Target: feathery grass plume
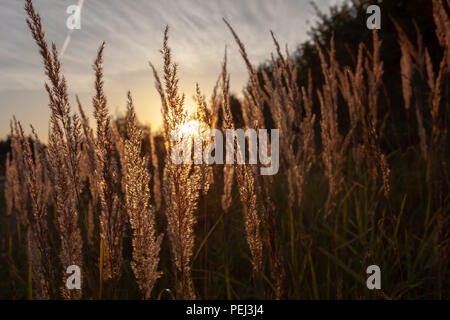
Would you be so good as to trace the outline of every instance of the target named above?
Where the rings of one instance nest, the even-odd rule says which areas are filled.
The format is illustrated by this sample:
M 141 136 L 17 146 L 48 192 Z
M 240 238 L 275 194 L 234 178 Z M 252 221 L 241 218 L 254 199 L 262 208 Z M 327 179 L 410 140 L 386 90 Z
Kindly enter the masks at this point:
M 272 54 L 271 67 L 273 82 L 270 78 L 267 72 L 263 71 L 266 92 L 265 99 L 270 109 L 275 123 L 281 132 L 281 148 L 288 151 L 283 153 L 286 164 L 288 168 L 287 172 L 289 188 L 289 200 L 291 209 L 294 203 L 294 198 L 297 198 L 297 203 L 300 208 L 303 195 L 303 190 L 306 177 L 309 172 L 313 162 L 315 153 L 314 138 L 314 130 L 315 116 L 312 112 L 312 81 L 310 75 L 308 90 L 303 87 L 300 91 L 297 85 L 297 69 L 286 47 L 286 57 L 281 53 L 280 46 L 272 31 L 271 33 L 274 42 L 277 54 L 277 59 Z M 301 102 L 303 94 L 304 103 L 303 108 Z M 299 130 L 300 135 L 296 134 Z M 295 147 L 296 143 L 300 146 Z
M 221 206 L 223 211 L 227 213 L 232 203 L 232 195 L 234 176 L 234 164 L 223 164 L 223 192 L 221 196 Z M 212 128 L 217 128 L 219 127 L 224 130 L 226 129 L 224 125 L 225 123 L 223 118 L 220 125 L 219 122 L 219 112 L 222 107 L 221 100 L 221 93 L 217 93 L 220 90 L 221 80 L 222 75 L 220 74 L 217 80 L 212 93 L 211 97 L 212 122 Z M 243 113 L 244 119 L 246 115 L 244 111 Z M 245 109 L 243 107 L 243 112 Z
M 221 110 L 220 99 L 220 94 L 218 94 L 221 76 L 220 74 L 218 78 L 219 79 L 217 79 L 212 91 L 210 99 L 210 103 L 211 123 L 211 128 L 218 128 L 219 114 L 220 108 Z
M 7 152 L 6 156 L 5 171 L 5 180 L 6 180 L 4 188 L 4 195 L 6 203 L 6 212 L 7 216 L 12 214 L 14 197 L 13 185 L 17 174 L 16 169 L 10 158 L 10 152 Z
M 11 162 L 15 169 L 14 180 L 13 178 L 12 188 L 14 196 L 13 198 L 14 208 L 16 211 L 16 218 L 19 227 L 20 225 L 27 226 L 28 224 L 28 211 L 27 207 L 28 199 L 28 194 L 26 184 L 26 177 L 22 174 L 25 170 L 25 167 L 23 151 L 20 140 L 20 133 L 15 116 L 10 124 L 11 134 Z
M 339 81 L 339 88 L 343 98 L 347 105 L 350 117 L 353 145 L 353 156 L 359 173 L 362 157 L 369 173 L 372 183 L 373 188 L 377 188 L 377 176 L 382 176 L 384 194 L 387 198 L 390 188 L 390 183 L 389 179 L 390 171 L 388 167 L 385 155 L 380 150 L 377 124 L 378 122 L 378 96 L 380 87 L 382 83 L 383 68 L 383 64 L 380 60 L 379 51 L 381 47 L 381 42 L 378 37 L 376 30 L 373 30 L 373 52 L 371 53 L 360 43 L 357 62 L 354 72 L 347 66 L 342 73 L 337 65 L 336 70 Z M 376 195 L 376 190 L 373 190 L 372 195 Z M 368 57 L 363 53 L 367 51 Z
M 425 62 L 427 77 L 427 83 L 429 88 L 433 91 L 434 91 L 434 85 L 435 73 L 433 67 L 433 66 L 430 55 L 428 49 L 429 48 L 425 48 Z
M 416 49 L 406 34 L 397 22 L 393 20 L 394 25 L 396 28 L 398 36 L 398 40 L 401 51 L 401 63 L 402 83 L 403 93 L 406 109 L 409 109 L 413 95 L 412 84 L 414 75 L 414 71 L 418 71 L 423 79 L 423 67 L 426 66 L 427 70 L 427 75 L 430 75 L 430 63 L 427 57 L 427 50 L 424 54 L 421 43 L 422 43 L 420 32 L 416 26 L 418 48 Z M 428 159 L 428 151 L 427 136 L 423 121 L 422 113 L 419 108 L 420 98 L 416 89 L 415 106 L 415 112 L 417 121 L 421 152 L 424 160 Z M 430 81 L 428 81 L 428 85 L 430 85 Z
M 222 209 L 226 212 L 228 211 L 231 205 L 232 201 L 232 190 L 234 174 L 234 165 L 226 164 L 224 164 L 223 168 L 224 184 L 224 188 L 223 193 L 221 197 L 221 203 Z
M 378 165 L 383 184 L 383 191 L 386 198 L 389 196 L 391 187 L 390 186 L 390 170 L 386 158 L 385 154 L 381 152 L 379 145 L 379 141 L 378 134 L 374 125 L 368 122 L 369 129 L 368 127 L 369 142 L 370 150 L 370 154 L 373 159 L 373 162 L 376 162 Z M 372 178 L 374 186 L 376 186 L 377 169 L 376 169 L 375 164 L 373 168 L 374 173 L 372 173 L 373 177 Z
M 194 119 L 199 122 L 199 126 L 201 126 L 199 129 L 198 135 L 194 135 L 193 139 L 198 139 L 198 144 L 201 143 L 202 147 L 200 150 L 194 150 L 194 155 L 195 159 L 203 159 L 203 151 L 214 142 L 210 141 L 207 141 L 203 136 L 205 132 L 212 128 L 213 117 L 209 111 L 207 107 L 206 101 L 200 90 L 198 83 L 197 82 L 196 87 L 195 101 L 197 105 L 197 110 L 194 116 Z M 196 164 L 199 168 L 200 173 L 201 187 L 201 191 L 202 195 L 206 197 L 207 194 L 211 185 L 214 181 L 213 171 L 213 167 L 202 161 L 201 164 Z
M 235 166 L 232 164 L 224 164 L 223 167 L 223 192 L 221 196 L 221 205 L 223 212 L 227 212 L 231 206 L 233 198 L 232 197 L 233 184 L 235 172 Z M 226 126 L 225 121 L 222 121 L 222 129 L 226 131 Z M 244 117 L 245 117 L 245 113 L 243 112 Z M 243 103 L 245 103 L 244 100 Z M 221 106 L 221 104 L 218 105 Z M 244 108 L 243 111 L 245 110 Z
M 20 133 L 20 138 L 24 156 L 25 164 L 25 174 L 31 198 L 34 221 L 32 221 L 28 236 L 29 244 L 29 249 L 32 251 L 28 261 L 32 263 L 33 277 L 33 281 L 35 289 L 35 294 L 38 299 L 47 299 L 53 296 L 52 283 L 54 274 L 53 265 L 53 260 L 50 252 L 50 248 L 47 221 L 46 222 L 47 209 L 45 196 L 44 173 L 42 165 L 43 160 L 43 152 L 37 135 L 33 128 L 34 140 L 34 158 L 28 140 L 25 136 L 20 122 L 18 122 L 18 126 Z
M 56 202 L 58 215 L 58 226 L 61 242 L 60 260 L 63 267 L 63 283 L 65 284 L 67 275 L 65 271 L 68 266 L 76 265 L 82 269 L 82 242 L 78 222 L 77 200 L 75 188 L 72 181 L 67 173 L 68 169 L 66 165 L 64 154 L 58 155 L 64 148 L 60 133 L 56 130 L 52 130 L 49 137 L 48 156 L 52 179 L 55 183 Z M 67 299 L 75 299 L 81 297 L 81 290 L 67 290 L 64 284 L 61 288 L 63 297 Z
M 165 90 L 164 90 L 160 79 L 158 73 L 156 69 L 151 62 L 149 62 L 149 66 L 151 67 L 155 81 L 155 87 L 161 99 L 161 112 L 163 115 L 169 113 L 168 106 L 168 102 L 166 99 L 166 95 Z M 163 121 L 163 128 L 164 136 L 165 138 L 170 137 L 169 126 L 169 122 L 167 121 Z M 174 65 L 174 70 L 176 70 L 176 65 Z M 166 149 L 167 151 L 167 144 L 165 144 Z
M 93 201 L 93 205 L 97 204 L 99 196 L 98 191 L 96 180 L 96 171 L 95 173 L 96 165 L 96 154 L 95 139 L 93 129 L 90 127 L 89 120 L 85 113 L 81 103 L 78 97 L 76 97 L 79 111 L 81 116 L 81 120 L 84 136 L 82 147 L 82 152 L 83 150 L 85 164 L 89 170 L 87 178 L 88 178 L 90 194 L 91 194 Z
M 165 143 L 167 155 L 163 179 L 163 188 L 165 204 L 165 212 L 167 220 L 167 231 L 171 245 L 172 256 L 177 278 L 177 297 L 185 299 L 195 299 L 195 294 L 192 286 L 191 267 L 191 258 L 193 253 L 194 237 L 194 232 L 193 228 L 197 220 L 195 213 L 201 188 L 199 168 L 191 164 L 175 164 L 170 158 L 175 144 L 185 143 L 184 139 L 190 139 L 190 137 L 181 136 L 174 142 L 171 135 L 179 132 L 187 122 L 188 118 L 186 109 L 184 105 L 185 96 L 179 94 L 177 65 L 172 62 L 171 50 L 168 46 L 168 27 L 165 28 L 162 52 L 164 63 L 163 69 L 164 83 L 164 90 L 156 70 L 150 63 L 154 73 L 156 89 L 160 94 L 162 102 L 162 112 L 164 125 Z
M 149 299 L 156 280 L 160 277 L 161 273 L 157 271 L 159 260 L 159 255 L 160 247 L 163 235 L 156 237 L 154 217 L 154 210 L 150 203 L 150 175 L 147 170 L 148 166 L 148 157 L 141 157 L 142 140 L 143 136 L 142 131 L 137 124 L 136 116 L 130 92 L 128 92 L 127 121 L 127 138 L 124 142 L 124 159 L 126 164 L 125 187 L 125 193 L 126 207 L 133 232 L 132 244 L 133 248 L 133 259 L 131 265 L 139 286 L 145 299 Z
M 244 44 L 241 41 L 234 30 L 228 22 L 227 20 L 223 19 L 224 22 L 227 26 L 231 32 L 235 40 L 239 47 L 241 55 L 246 65 L 248 71 L 249 77 L 249 90 L 244 90 L 244 94 L 248 97 L 250 103 L 247 105 L 252 108 L 247 114 L 251 113 L 256 122 L 256 126 L 263 127 L 266 125 L 265 124 L 263 112 L 264 108 L 264 94 L 262 90 L 259 79 L 255 70 L 250 61 L 246 52 Z M 254 124 L 250 127 L 253 127 L 255 124 Z
M 51 111 L 49 140 L 48 147 L 48 153 L 50 176 L 55 185 L 56 203 L 58 214 L 58 220 L 61 243 L 60 257 L 63 270 L 63 283 L 61 290 L 64 298 L 72 299 L 81 298 L 81 290 L 69 290 L 64 286 L 67 277 L 66 268 L 71 265 L 78 265 L 82 270 L 82 242 L 78 222 L 78 204 L 81 187 L 79 175 L 79 164 L 81 153 L 81 134 L 80 121 L 76 115 L 71 116 L 65 77 L 61 73 L 61 65 L 55 43 L 49 50 L 42 27 L 41 18 L 35 11 L 31 0 L 26 0 L 25 9 L 28 15 L 27 23 L 34 39 L 40 49 L 45 71 L 51 85 L 44 84 L 50 100 L 49 104 Z
M 81 298 L 81 290 L 68 290 L 65 285 L 67 275 L 66 270 L 67 266 L 76 265 L 82 269 L 82 241 L 78 223 L 77 199 L 75 189 L 68 173 L 67 163 L 64 154 L 58 155 L 64 148 L 60 133 L 55 130 L 51 130 L 49 138 L 48 151 L 49 167 L 51 171 L 51 178 L 54 183 L 54 188 L 56 199 L 56 204 L 58 215 L 58 230 L 60 235 L 61 245 L 60 260 L 63 267 L 63 284 L 61 287 L 62 294 L 65 299 L 77 299 Z
M 372 152 L 372 156 L 379 166 L 383 183 L 383 188 L 385 197 L 388 197 L 390 190 L 390 171 L 385 154 L 381 151 L 377 128 L 378 114 L 378 92 L 382 82 L 382 77 L 384 73 L 383 63 L 380 59 L 380 50 L 382 43 L 378 36 L 378 32 L 374 28 L 373 33 L 373 52 L 371 55 L 371 67 L 367 58 L 366 61 L 366 69 L 368 77 L 368 104 L 369 108 L 368 112 L 370 116 L 367 116 L 368 120 L 367 121 L 369 128 L 369 140 Z
M 432 92 L 432 99 L 429 105 L 429 110 L 431 118 L 431 132 L 427 134 L 424 124 L 423 116 L 419 109 L 419 105 L 422 100 L 419 90 L 415 90 L 416 106 L 416 113 L 420 143 L 423 158 L 428 159 L 434 150 L 439 147 L 441 120 L 439 116 L 439 107 L 441 103 L 441 88 L 445 75 L 450 71 L 450 49 L 448 40 L 446 40 L 450 35 L 450 26 L 449 19 L 440 1 L 434 1 L 433 6 L 436 29 L 436 33 L 441 45 L 444 45 L 444 50 L 437 77 L 435 77 L 428 49 L 423 47 L 421 33 L 416 25 L 417 41 L 417 47 L 409 40 L 406 34 L 395 20 L 393 21 L 398 33 L 400 46 L 402 55 L 402 59 L 411 60 L 411 77 L 414 71 L 416 71 L 424 83 L 425 81 Z
M 383 65 L 379 58 L 379 50 L 381 46 L 381 42 L 378 38 L 378 34 L 374 30 L 373 35 L 373 52 L 372 54 L 367 50 L 363 43 L 359 45 L 357 62 L 354 71 L 347 65 L 342 72 L 337 66 L 336 70 L 338 75 L 340 91 L 347 105 L 352 132 L 353 152 L 353 156 L 356 166 L 356 173 L 360 175 L 362 166 L 365 165 L 370 178 L 372 179 L 372 185 L 375 189 L 377 185 L 376 181 L 378 175 L 377 162 L 381 168 L 387 168 L 385 161 L 381 162 L 377 160 L 385 157 L 378 157 L 375 155 L 380 154 L 378 146 L 378 137 L 376 129 L 378 121 L 378 93 L 382 78 L 383 72 Z M 387 196 L 388 185 L 388 181 L 384 179 L 385 193 Z M 383 177 L 388 178 L 388 172 L 383 170 Z M 373 190 L 372 195 L 375 195 L 376 190 Z M 366 51 L 370 58 L 365 55 Z
M 441 62 L 438 74 L 435 81 L 433 88 L 433 98 L 431 104 L 430 112 L 432 121 L 431 139 L 431 143 L 436 149 L 442 141 L 440 141 L 442 136 L 443 139 L 446 135 L 442 133 L 440 129 L 442 121 L 439 115 L 439 111 L 441 102 L 441 89 L 443 85 L 444 79 L 447 72 L 446 70 L 449 66 L 446 65 L 446 57 L 444 56 Z M 450 51 L 450 47 L 445 49 Z
M 360 141 L 361 136 L 358 129 L 360 129 L 361 123 L 361 113 L 364 107 L 363 97 L 366 95 L 365 89 L 363 85 L 364 75 L 364 46 L 361 42 L 358 49 L 357 61 L 353 72 L 350 67 L 346 66 L 343 71 L 337 70 L 341 94 L 347 105 L 351 128 L 353 128 L 352 137 L 352 154 L 356 169 L 355 171 L 357 174 L 361 174 L 361 169 L 363 162 L 364 148 Z
M 401 72 L 401 77 L 403 97 L 406 109 L 408 110 L 411 104 L 412 90 L 411 85 L 413 70 L 413 65 L 412 58 L 410 54 L 411 49 L 410 48 L 410 43 L 406 36 L 403 32 L 399 35 L 399 40 L 401 52 L 401 58 L 400 62 Z
M 414 77 L 414 71 L 418 72 L 422 81 L 424 78 L 424 68 L 427 68 L 427 76 L 430 72 L 429 67 L 429 62 L 427 58 L 427 50 L 423 48 L 421 32 L 416 25 L 417 41 L 417 49 L 411 42 L 406 34 L 397 22 L 393 19 L 393 23 L 397 31 L 399 44 L 401 51 L 401 65 L 402 87 L 406 110 L 409 109 L 413 95 L 415 99 L 415 112 L 416 116 L 422 157 L 425 161 L 428 157 L 428 148 L 427 137 L 422 114 L 420 107 L 421 98 L 419 90 L 415 89 L 413 93 L 412 84 Z M 430 86 L 430 81 L 427 82 Z
M 450 72 L 450 19 L 441 0 L 433 0 L 433 14 L 436 27 L 436 34 L 440 44 L 444 50 L 437 77 L 434 79 L 433 72 L 433 67 L 427 50 L 426 53 L 426 57 L 427 75 L 429 86 L 433 93 L 433 97 L 430 108 L 430 113 L 432 121 L 431 142 L 434 148 L 443 149 L 439 146 L 446 146 L 446 129 L 441 129 L 443 121 L 439 115 L 439 110 L 443 93 L 441 90 L 445 80 Z M 442 149 L 441 152 L 446 153 Z
M 447 71 L 448 73 L 448 68 L 450 68 L 450 19 L 447 13 L 441 0 L 433 0 L 433 15 L 436 27 L 436 35 L 442 48 L 445 48 L 444 58 L 446 59 Z M 450 8 L 449 0 L 446 1 Z
M 160 209 L 161 205 L 162 198 L 161 193 L 161 186 L 159 168 L 159 160 L 157 154 L 155 138 L 153 135 L 152 131 L 150 128 L 149 137 L 151 152 L 151 161 L 153 169 L 153 195 L 155 203 L 155 209 L 158 210 Z
M 253 168 L 246 164 L 241 164 L 236 166 L 235 167 L 236 175 L 240 197 L 244 208 L 244 215 L 246 235 L 252 258 L 252 262 L 255 272 L 262 272 L 262 242 L 260 234 L 260 219 L 257 210 L 257 200 L 256 196 L 254 171 Z M 224 61 L 222 67 L 222 78 L 221 82 L 222 86 L 222 105 L 223 111 L 224 129 L 235 129 L 230 104 L 230 98 L 229 85 L 230 79 L 227 70 L 227 56 L 225 51 Z M 240 147 L 236 142 L 235 138 L 231 146 L 227 146 L 235 149 Z M 234 153 L 238 154 L 239 150 Z
M 368 59 L 366 59 L 365 65 L 368 78 L 368 112 L 370 116 L 369 118 L 374 128 L 377 124 L 378 118 L 378 92 L 380 87 L 382 83 L 382 79 L 384 72 L 383 63 L 380 59 L 380 50 L 382 42 L 379 38 L 378 33 L 376 29 L 372 30 L 373 42 L 373 51 L 371 55 L 370 54 L 371 66 Z
M 337 195 L 341 192 L 344 181 L 344 176 L 343 171 L 346 158 L 346 153 L 350 140 L 352 129 L 348 132 L 344 139 L 340 133 L 338 126 L 338 92 L 337 69 L 337 63 L 335 59 L 334 38 L 332 38 L 330 46 L 329 55 L 330 62 L 328 64 L 321 48 L 317 44 L 317 48 L 319 55 L 324 79 L 324 83 L 321 90 L 317 88 L 317 94 L 319 99 L 321 112 L 321 122 L 320 120 L 322 144 L 323 145 L 322 156 L 323 162 L 325 166 L 325 174 L 329 182 L 329 188 L 327 200 L 325 206 L 325 219 L 336 206 L 335 200 Z
M 313 164 L 316 160 L 315 131 L 314 127 L 316 122 L 316 116 L 312 113 L 313 99 L 313 89 L 311 73 L 309 71 L 308 76 L 308 84 L 307 88 L 303 87 L 302 86 L 301 91 L 303 102 L 304 116 L 300 119 L 299 127 L 301 136 L 296 155 L 296 162 L 297 166 L 295 171 L 295 175 L 297 183 L 297 189 L 298 205 L 300 206 L 303 196 L 303 191 L 307 176 L 310 171 Z
M 31 0 L 26 0 L 25 9 L 28 15 L 27 23 L 34 39 L 40 50 L 46 74 L 51 84 L 44 84 L 50 100 L 52 130 L 57 131 L 61 136 L 63 151 L 64 151 L 70 178 L 73 182 L 73 187 L 76 192 L 77 199 L 78 199 L 81 186 L 79 179 L 78 170 L 80 158 L 80 125 L 78 117 L 75 115 L 71 116 L 70 106 L 68 98 L 67 85 L 65 77 L 61 72 L 61 63 L 58 56 L 58 52 L 54 43 L 52 43 L 51 52 L 48 47 L 42 27 L 40 16 L 35 11 Z
M 97 122 L 97 135 L 95 140 L 96 160 L 96 179 L 99 195 L 101 207 L 100 222 L 100 235 L 104 245 L 104 266 L 103 273 L 104 279 L 110 279 L 117 278 L 120 274 L 122 263 L 122 247 L 125 218 L 124 211 L 119 198 L 119 192 L 121 183 L 119 169 L 115 156 L 110 118 L 108 112 L 107 103 L 103 88 L 103 51 L 105 47 L 104 41 L 98 51 L 96 60 L 93 65 L 93 69 L 96 77 L 95 82 L 96 94 L 93 99 L 94 112 L 94 116 Z

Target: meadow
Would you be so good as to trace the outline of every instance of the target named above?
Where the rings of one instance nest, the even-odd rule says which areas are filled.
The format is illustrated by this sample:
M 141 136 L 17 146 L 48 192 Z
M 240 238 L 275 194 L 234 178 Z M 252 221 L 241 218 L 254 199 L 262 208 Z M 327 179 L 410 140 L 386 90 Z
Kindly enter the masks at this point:
M 221 70 L 211 97 L 205 97 L 197 84 L 195 97 L 197 112 L 188 114 L 184 95 L 178 85 L 178 66 L 172 58 L 169 26 L 161 37 L 161 69 L 150 63 L 148 76 L 155 81 L 155 94 L 160 94 L 163 126 L 158 132 L 141 125 L 135 114 L 131 88 L 127 95 L 126 118 L 112 119 L 103 87 L 103 53 L 108 44 L 99 44 L 97 57 L 93 57 L 94 113 L 87 116 L 78 98 L 76 107 L 71 104 L 57 49 L 45 37 L 40 17 L 30 0 L 26 0 L 27 23 L 42 59 L 51 114 L 48 143 L 44 144 L 35 131 L 14 118 L 11 122 L 10 149 L 5 164 L 5 180 L 0 192 L 0 299 L 419 299 L 450 299 L 450 221 L 448 125 L 450 121 L 450 25 L 448 0 L 432 0 L 433 35 L 440 48 L 426 48 L 420 28 L 414 30 L 415 37 L 392 18 L 400 59 L 395 62 L 399 76 L 396 91 L 403 101 L 387 110 L 385 79 L 391 77 L 380 54 L 385 41 L 377 30 L 369 31 L 369 46 L 362 42 L 352 54 L 355 63 L 349 65 L 337 56 L 334 36 L 324 45 L 313 43 L 319 73 L 301 69 L 292 53 L 271 34 L 274 46 L 264 67 L 258 68 L 250 60 L 244 40 L 228 21 L 223 20 L 239 47 L 239 52 L 224 51 L 224 57 L 217 57 Z M 260 175 L 261 164 L 174 164 L 169 157 L 177 142 L 170 138 L 175 131 L 190 132 L 192 121 L 207 129 L 279 129 L 279 171 L 273 175 Z M 248 84 L 239 100 L 230 94 L 230 75 L 227 68 L 227 55 L 240 54 L 248 75 Z M 381 290 L 368 290 L 366 267 L 377 264 L 381 270 Z M 67 289 L 67 266 L 78 265 L 81 271 L 81 289 Z M 205 148 L 212 146 L 212 140 L 201 140 Z

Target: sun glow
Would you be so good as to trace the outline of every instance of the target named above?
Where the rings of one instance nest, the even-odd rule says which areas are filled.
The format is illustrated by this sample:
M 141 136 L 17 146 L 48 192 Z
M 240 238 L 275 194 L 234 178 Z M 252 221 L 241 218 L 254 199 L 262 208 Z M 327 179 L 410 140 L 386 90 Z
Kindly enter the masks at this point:
M 183 137 L 190 137 L 199 136 L 205 131 L 205 127 L 204 123 L 201 122 L 196 120 L 190 120 L 181 126 L 179 130 L 179 134 Z

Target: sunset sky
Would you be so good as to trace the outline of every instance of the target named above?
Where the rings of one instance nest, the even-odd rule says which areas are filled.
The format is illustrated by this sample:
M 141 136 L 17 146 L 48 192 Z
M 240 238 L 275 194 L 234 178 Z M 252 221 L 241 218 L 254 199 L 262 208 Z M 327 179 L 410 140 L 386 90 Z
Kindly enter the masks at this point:
M 194 83 L 198 82 L 203 92 L 208 96 L 218 76 L 225 46 L 228 46 L 229 66 L 232 93 L 239 94 L 247 79 L 247 72 L 231 34 L 222 21 L 223 16 L 231 23 L 244 43 L 254 66 L 265 61 L 274 48 L 268 30 L 273 30 L 281 43 L 286 44 L 293 50 L 301 42 L 307 39 L 306 31 L 314 21 L 314 10 L 309 0 L 169 0 L 162 1 L 138 0 L 130 1 L 108 0 L 84 0 L 81 16 L 81 30 L 74 30 L 62 60 L 64 73 L 67 78 L 72 102 L 75 94 L 79 95 L 86 110 L 92 119 L 91 97 L 94 93 L 94 76 L 91 66 L 101 41 L 106 41 L 104 60 L 105 86 L 110 111 L 113 115 L 124 114 L 127 89 L 132 91 L 139 120 L 157 129 L 161 122 L 159 97 L 154 87 L 154 80 L 147 61 L 151 61 L 160 69 L 162 60 L 159 51 L 165 26 L 170 25 L 170 36 L 169 43 L 173 51 L 174 60 L 179 64 L 181 90 L 186 93 L 188 106 L 193 106 Z M 22 0 L 0 0 L 0 109 L 0 140 L 9 133 L 9 122 L 14 114 L 26 127 L 32 122 L 42 139 L 46 142 L 49 115 L 48 98 L 43 88 L 45 78 L 39 53 L 26 26 Z M 68 35 L 66 8 L 79 0 L 35 0 L 35 7 L 41 15 L 47 40 L 54 41 L 60 50 Z M 324 11 L 337 0 L 315 0 L 318 7 Z

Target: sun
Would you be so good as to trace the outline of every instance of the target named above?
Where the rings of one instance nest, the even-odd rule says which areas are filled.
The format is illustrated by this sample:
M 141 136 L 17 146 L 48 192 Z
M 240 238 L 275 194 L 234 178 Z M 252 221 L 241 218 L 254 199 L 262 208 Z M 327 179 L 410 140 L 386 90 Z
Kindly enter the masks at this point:
M 203 132 L 205 129 L 205 127 L 203 123 L 199 121 L 195 120 L 190 120 L 182 125 L 179 130 L 180 135 L 183 137 L 189 137 L 200 136 Z

